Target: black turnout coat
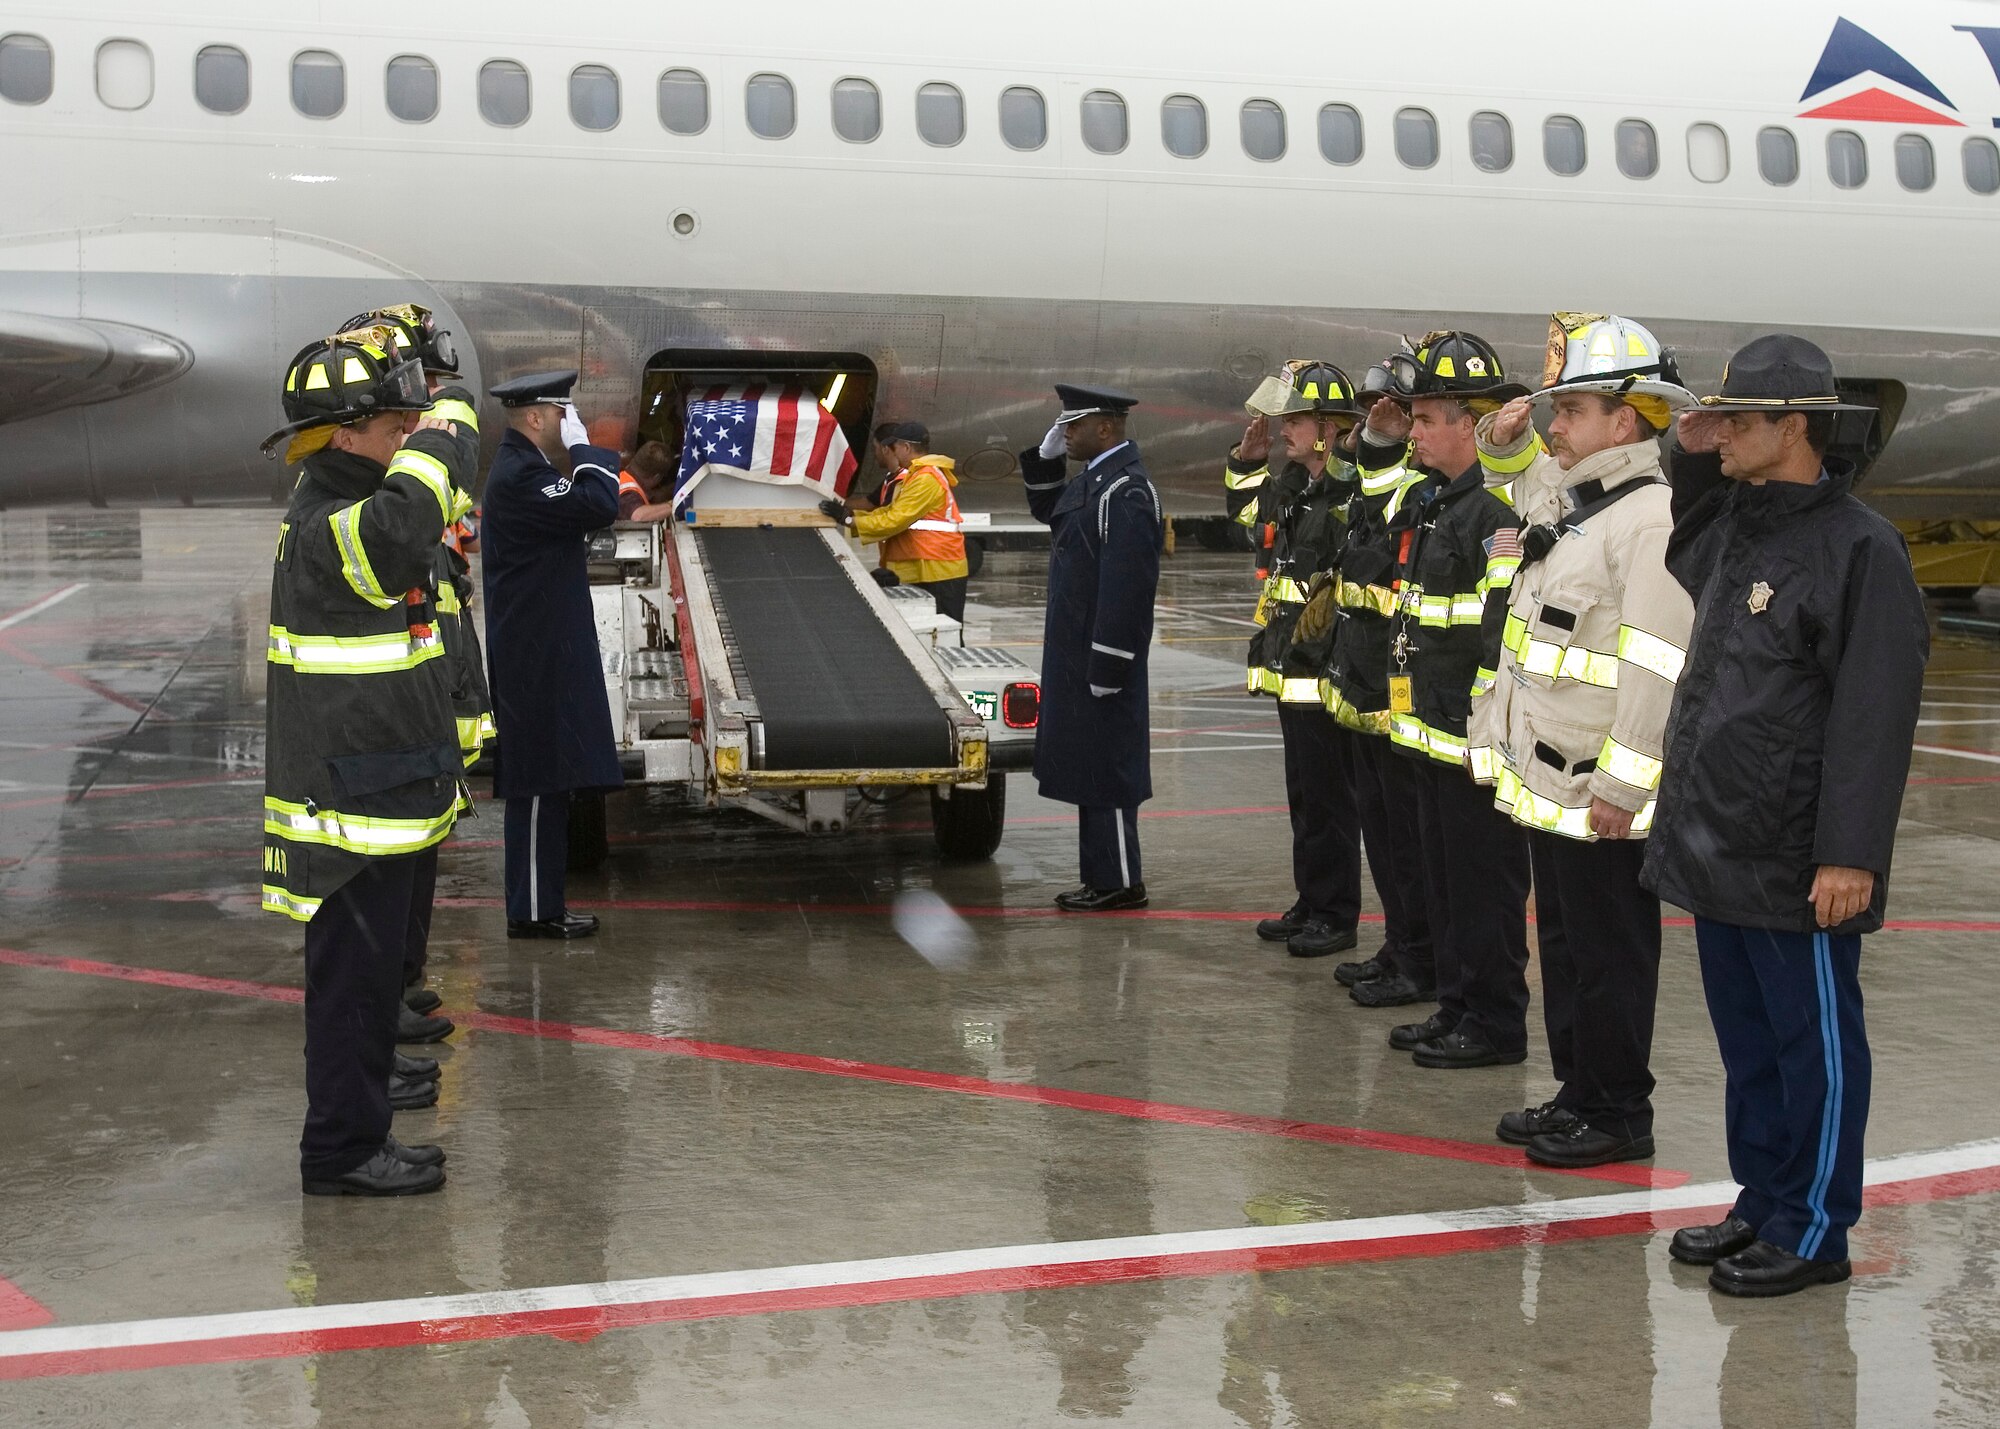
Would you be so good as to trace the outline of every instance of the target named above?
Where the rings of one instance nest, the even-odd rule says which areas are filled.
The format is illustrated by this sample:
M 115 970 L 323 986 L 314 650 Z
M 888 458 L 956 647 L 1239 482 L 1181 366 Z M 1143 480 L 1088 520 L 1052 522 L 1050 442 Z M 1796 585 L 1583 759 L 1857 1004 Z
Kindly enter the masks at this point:
M 622 782 L 588 584 L 586 534 L 611 524 L 617 517 L 617 453 L 588 445 L 572 448 L 573 471 L 565 477 L 527 439 L 511 429 L 503 436 L 485 486 L 481 543 L 489 674 L 499 740 L 494 783 L 496 795 L 505 798 L 619 786 Z
M 1703 917 L 1745 926 L 1806 932 L 1818 931 L 1809 896 L 1816 868 L 1823 865 L 1871 869 L 1877 876 L 1869 908 L 1833 931 L 1865 934 L 1882 925 L 1895 830 L 1907 775 L 1929 645 L 1928 623 L 1905 543 L 1892 525 L 1852 495 L 1852 467 L 1832 459 L 1820 484 L 1739 484 L 1723 478 L 1717 456 L 1670 451 L 1676 525 L 1666 554 L 1670 571 L 1696 599 L 1696 618 L 1687 664 L 1678 681 L 1665 742 L 1664 773 L 1641 881 L 1664 899 Z
M 1130 808 L 1151 797 L 1147 653 L 1151 642 L 1163 531 L 1160 502 L 1135 445 L 1128 441 L 1070 480 L 1065 458 L 1045 459 L 1032 449 L 1020 455 L 1031 513 L 1052 528 L 1042 672 L 1043 700 L 1033 768 L 1043 796 L 1085 807 Z M 1092 685 L 1117 692 L 1095 697 Z

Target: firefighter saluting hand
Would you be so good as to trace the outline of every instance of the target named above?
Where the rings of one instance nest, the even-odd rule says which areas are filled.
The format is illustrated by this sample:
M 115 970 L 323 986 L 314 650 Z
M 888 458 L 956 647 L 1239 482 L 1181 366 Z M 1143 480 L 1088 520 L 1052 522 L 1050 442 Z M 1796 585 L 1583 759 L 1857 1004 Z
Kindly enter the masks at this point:
M 281 529 L 273 578 L 268 649 L 264 907 L 305 922 L 306 1118 L 300 1146 L 303 1191 L 315 1195 L 408 1195 L 443 1186 L 442 1153 L 436 1146 L 405 1147 L 392 1138 L 390 1090 L 407 936 L 418 888 L 466 800 L 448 674 L 428 588 L 441 538 L 465 500 L 446 474 L 457 444 L 450 422 L 418 416 L 433 405 L 419 361 L 398 357 L 387 329 L 343 333 L 304 348 L 287 369 L 282 400 L 288 423 L 264 445 L 304 464 Z

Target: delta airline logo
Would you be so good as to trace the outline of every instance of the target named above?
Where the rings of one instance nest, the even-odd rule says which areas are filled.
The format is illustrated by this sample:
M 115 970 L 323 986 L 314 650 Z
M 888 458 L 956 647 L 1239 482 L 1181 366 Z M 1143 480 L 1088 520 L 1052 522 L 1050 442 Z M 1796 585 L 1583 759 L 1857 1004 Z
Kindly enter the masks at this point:
M 1920 68 L 1876 36 L 1844 17 L 1838 19 L 1800 99 L 1801 103 L 1836 95 L 1800 113 L 1801 118 L 1965 127 L 1952 101 Z M 1985 35 L 2000 38 L 2000 31 L 1979 31 L 1960 26 L 1986 45 Z

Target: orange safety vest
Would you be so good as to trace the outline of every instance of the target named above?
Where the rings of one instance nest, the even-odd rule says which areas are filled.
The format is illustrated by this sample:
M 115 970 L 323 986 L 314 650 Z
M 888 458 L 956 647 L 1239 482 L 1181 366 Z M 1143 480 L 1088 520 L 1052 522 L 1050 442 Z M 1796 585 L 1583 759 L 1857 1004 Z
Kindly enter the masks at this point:
M 943 506 L 932 508 L 912 526 L 882 542 L 882 558 L 885 564 L 901 562 L 962 562 L 967 559 L 960 512 L 947 468 L 938 466 L 931 458 L 919 458 L 909 469 L 885 484 L 886 505 L 892 504 L 902 483 L 919 473 L 925 473 L 935 480 L 943 495 Z

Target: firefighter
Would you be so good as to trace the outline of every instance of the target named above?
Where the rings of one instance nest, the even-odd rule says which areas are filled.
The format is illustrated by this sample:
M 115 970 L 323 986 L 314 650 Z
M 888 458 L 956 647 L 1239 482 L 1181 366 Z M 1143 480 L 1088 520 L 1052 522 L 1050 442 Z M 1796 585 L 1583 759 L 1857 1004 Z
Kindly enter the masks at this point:
M 1033 766 L 1043 797 L 1078 805 L 1081 887 L 1057 896 L 1057 907 L 1069 912 L 1095 912 L 1146 907 L 1137 825 L 1138 805 L 1151 796 L 1147 673 L 1163 526 L 1158 497 L 1125 426 L 1136 399 L 1118 392 L 1058 383 L 1062 410 L 1039 446 L 1020 456 L 1028 507 L 1052 529 L 1042 671 L 1044 697 Z M 1083 464 L 1070 478 L 1066 458 Z
M 273 578 L 267 664 L 267 735 L 263 907 L 304 922 L 307 1115 L 300 1145 L 302 1189 L 310 1195 L 403 1195 L 433 1191 L 444 1185 L 443 1154 L 436 1146 L 404 1147 L 391 1136 L 391 1090 L 406 941 L 419 884 L 461 809 L 468 806 L 451 704 L 449 674 L 428 591 L 442 534 L 464 501 L 448 475 L 458 449 L 451 423 L 435 416 L 419 361 L 394 356 L 391 332 L 375 329 L 310 344 L 288 366 L 282 399 L 287 422 L 264 446 L 305 464 L 281 527 Z
M 1510 480 L 1524 531 L 1495 678 L 1474 700 L 1470 737 L 1475 778 L 1495 788 L 1496 804 L 1526 830 L 1532 868 L 1545 1025 L 1558 1092 L 1548 1103 L 1502 1116 L 1496 1134 L 1543 1164 L 1581 1168 L 1653 1155 L 1650 1058 L 1661 947 L 1659 899 L 1638 883 L 1660 775 L 1666 721 L 1692 622 L 1692 604 L 1664 564 L 1672 517 L 1657 444 L 1673 413 L 1694 405 L 1670 359 L 1647 328 L 1618 316 L 1554 314 L 1544 389 L 1480 420 L 1479 453 L 1491 479 Z M 1537 452 L 1532 417 L 1535 407 L 1550 411 L 1548 453 Z
M 1726 1075 L 1725 1103 L 1730 1172 L 1743 1189 L 1723 1222 L 1677 1232 L 1670 1253 L 1683 1262 L 1712 1265 L 1710 1286 L 1727 1294 L 1771 1297 L 1849 1278 L 1847 1232 L 1859 1215 L 1871 1065 L 1858 982 L 1861 936 L 1882 927 L 1893 844 L 1919 710 L 1929 622 L 1904 542 L 1893 526 L 1854 497 L 1853 463 L 1826 454 L 1840 413 L 1866 410 L 1841 401 L 1828 355 L 1804 338 L 1782 334 L 1758 338 L 1730 358 L 1719 394 L 1679 421 L 1679 450 L 1670 451 L 1675 519 L 1667 566 L 1696 601 L 1694 632 L 1670 717 L 1659 802 L 1642 875 L 1647 888 L 1693 914 L 1704 988 Z
M 1392 1029 L 1390 1045 L 1411 1051 L 1417 1066 L 1453 1069 L 1520 1063 L 1526 1056 L 1525 906 L 1529 873 L 1525 838 L 1470 775 L 1465 724 L 1476 680 L 1491 678 L 1504 623 L 1506 595 L 1518 557 L 1518 519 L 1506 501 L 1486 488 L 1474 432 L 1475 420 L 1528 390 L 1507 381 L 1495 349 L 1474 334 L 1449 331 L 1430 334 L 1391 363 L 1400 387 L 1409 393 L 1410 456 L 1428 475 L 1406 495 L 1393 523 L 1399 587 L 1388 652 L 1389 738 L 1394 750 L 1415 763 L 1426 907 L 1435 949 L 1439 1010 L 1426 1020 Z M 1394 411 L 1382 413 L 1391 439 L 1401 434 Z
M 617 788 L 622 782 L 588 585 L 586 534 L 617 519 L 617 453 L 589 444 L 586 428 L 567 398 L 578 374 L 571 370 L 523 377 L 489 389 L 506 410 L 509 424 L 488 475 L 485 498 L 483 578 L 487 603 L 491 682 L 502 739 L 494 779 L 495 794 L 506 801 L 504 829 L 508 937 L 572 940 L 597 932 L 598 918 L 566 909 L 567 825 L 573 793 Z M 566 454 L 572 469 L 564 475 L 551 460 Z
M 495 731 L 484 661 L 476 627 L 467 609 L 473 588 L 465 542 L 471 516 L 471 489 L 475 482 L 479 452 L 478 422 L 472 393 L 459 383 L 458 359 L 451 333 L 439 327 L 433 310 L 418 304 L 402 304 L 358 315 L 343 325 L 347 330 L 383 326 L 396 338 L 398 355 L 419 361 L 433 399 L 432 415 L 452 423 L 457 449 L 446 470 L 464 514 L 448 527 L 438 550 L 430 589 L 451 686 L 458 742 L 467 769 L 473 766 Z M 398 1042 L 427 1043 L 443 1040 L 455 1027 L 449 1018 L 437 1013 L 443 1001 L 437 992 L 423 986 L 436 867 L 432 858 L 421 872 L 405 956 L 405 1011 L 399 1015 Z M 438 1063 L 431 1059 L 413 1059 L 397 1054 L 398 1071 L 407 1078 L 426 1073 L 435 1081 Z
M 1385 936 L 1381 948 L 1368 959 L 1335 965 L 1334 974 L 1362 1006 L 1389 1007 L 1433 1000 L 1436 995 L 1435 958 L 1422 880 L 1423 845 L 1418 821 L 1417 767 L 1390 748 L 1387 674 L 1390 633 L 1396 604 L 1394 568 L 1398 537 L 1390 530 L 1408 493 L 1426 479 L 1421 471 L 1406 463 L 1407 438 L 1382 436 L 1384 429 L 1407 432 L 1408 414 L 1387 364 L 1377 364 L 1364 375 L 1358 397 L 1369 418 L 1352 433 L 1358 481 L 1346 512 L 1347 533 L 1336 577 L 1316 598 L 1333 618 L 1317 693 L 1341 731 L 1335 740 L 1349 768 L 1371 877 L 1384 913 Z M 1301 623 L 1315 623 L 1309 608 Z
M 1344 516 L 1353 487 L 1353 468 L 1338 454 L 1341 441 L 1362 417 L 1347 373 L 1325 361 L 1295 360 L 1259 386 L 1245 405 L 1254 419 L 1225 465 L 1232 490 L 1257 490 L 1257 507 L 1275 527 L 1268 574 L 1254 614 L 1260 628 L 1249 640 L 1247 689 L 1277 698 L 1291 826 L 1291 874 L 1297 897 L 1287 911 L 1257 924 L 1258 938 L 1285 943 L 1292 957 L 1321 957 L 1355 947 L 1360 906 L 1360 848 L 1352 780 L 1338 730 L 1319 699 L 1318 662 L 1308 651 L 1325 630 L 1295 642 L 1295 628 L 1313 580 L 1336 566 L 1346 534 Z M 1275 474 L 1268 473 L 1267 423 L 1278 420 L 1288 459 Z
M 874 509 L 857 514 L 844 503 L 830 498 L 819 502 L 822 512 L 850 527 L 864 543 L 880 542 L 882 568 L 895 578 L 891 583 L 912 586 L 931 592 L 940 613 L 963 622 L 969 570 L 962 518 L 953 489 L 957 483 L 952 459 L 929 453 L 930 433 L 921 422 L 900 422 L 876 428 L 875 441 L 890 475 L 877 492 Z

